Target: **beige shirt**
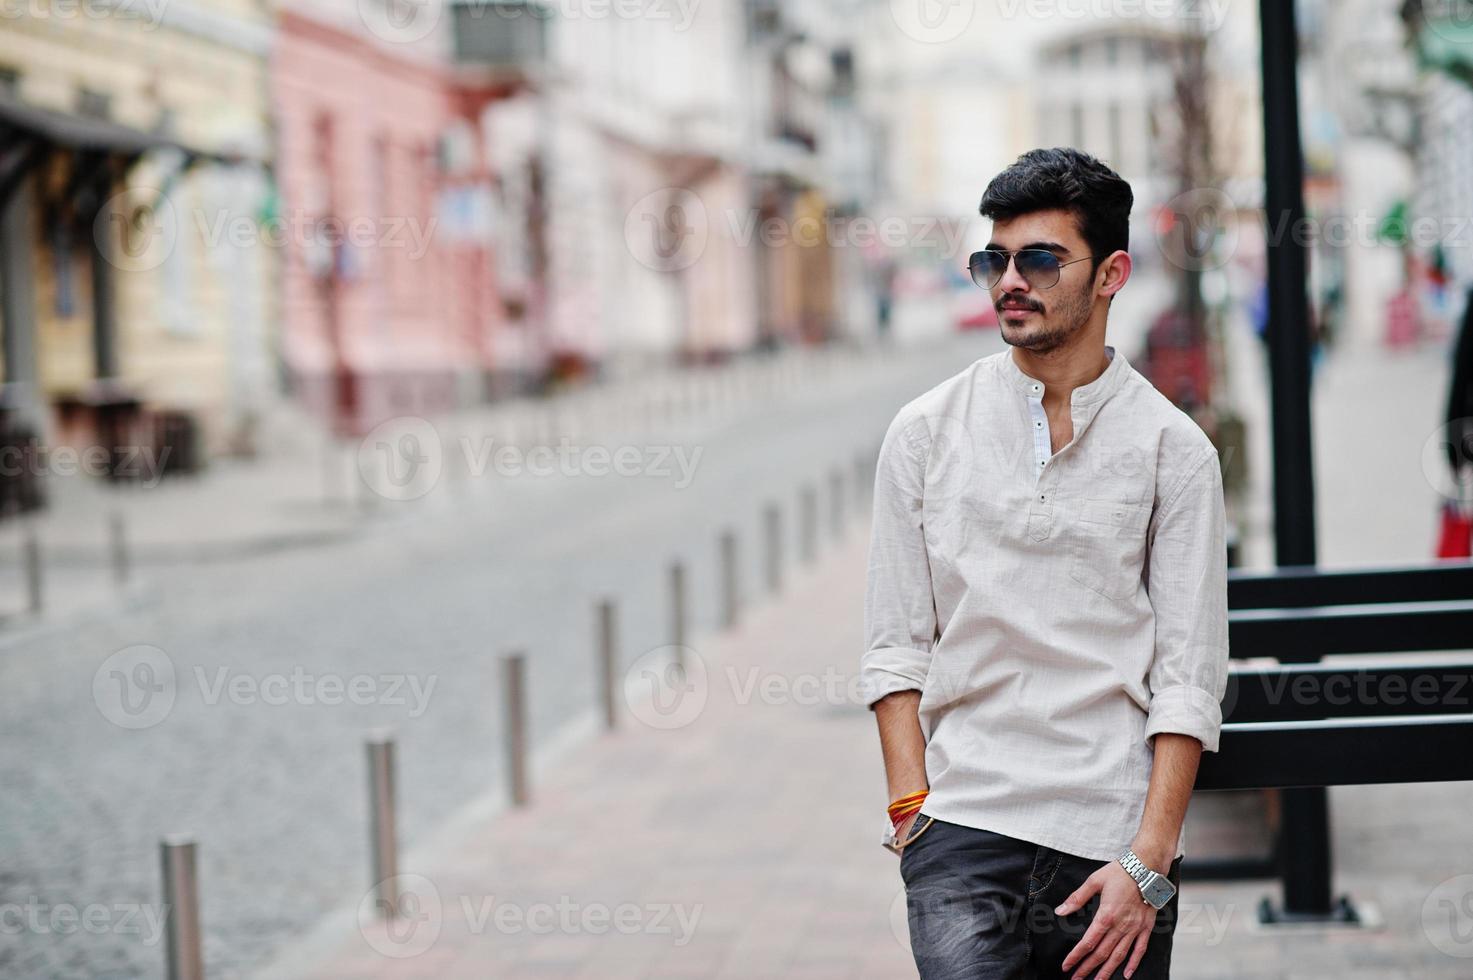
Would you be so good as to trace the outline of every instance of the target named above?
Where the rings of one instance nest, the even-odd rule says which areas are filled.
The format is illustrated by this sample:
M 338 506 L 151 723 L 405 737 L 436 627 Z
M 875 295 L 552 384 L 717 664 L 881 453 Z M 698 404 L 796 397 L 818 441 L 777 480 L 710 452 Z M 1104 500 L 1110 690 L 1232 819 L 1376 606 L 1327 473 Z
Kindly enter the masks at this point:
M 878 460 L 865 615 L 867 646 L 861 676 L 867 704 L 899 690 L 918 689 L 930 793 L 922 812 L 953 823 L 985 829 L 1098 861 L 1117 858 L 1139 829 L 1153 757 L 1152 737 L 1159 732 L 1184 733 L 1217 751 L 1228 654 L 1224 512 L 1218 455 L 1204 433 L 1109 346 L 1110 364 L 1101 376 L 1071 393 L 1072 441 L 1052 455 L 1041 383 L 1021 372 L 1009 350 L 983 358 L 902 408 L 887 432 Z

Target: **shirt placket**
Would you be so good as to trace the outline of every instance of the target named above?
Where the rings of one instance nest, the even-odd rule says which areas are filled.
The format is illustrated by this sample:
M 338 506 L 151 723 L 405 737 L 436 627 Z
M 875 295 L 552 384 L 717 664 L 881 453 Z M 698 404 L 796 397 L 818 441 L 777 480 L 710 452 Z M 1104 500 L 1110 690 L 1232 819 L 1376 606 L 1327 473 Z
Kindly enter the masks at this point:
M 1049 464 L 1052 457 L 1051 438 L 1046 411 L 1043 406 L 1044 387 L 1039 381 L 1029 382 L 1026 395 L 1035 453 L 1034 478 L 1035 482 L 1034 493 L 1029 512 L 1028 529 L 1030 537 L 1034 540 L 1045 540 L 1051 531 L 1053 511 L 1053 495 L 1050 488 L 1054 482 Z

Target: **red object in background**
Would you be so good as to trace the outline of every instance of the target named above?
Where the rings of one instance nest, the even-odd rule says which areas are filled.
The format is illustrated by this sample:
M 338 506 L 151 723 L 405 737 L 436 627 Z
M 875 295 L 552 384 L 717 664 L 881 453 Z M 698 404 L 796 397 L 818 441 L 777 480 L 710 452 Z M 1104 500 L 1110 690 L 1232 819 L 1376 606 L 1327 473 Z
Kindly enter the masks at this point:
M 1161 393 L 1179 407 L 1190 412 L 1208 404 L 1211 393 L 1211 364 L 1204 333 L 1190 318 L 1173 309 L 1167 309 L 1157 316 L 1147 334 L 1145 355 L 1140 366 L 1143 373 Z
M 1443 506 L 1440 537 L 1437 550 L 1437 558 L 1466 558 L 1473 557 L 1473 514 L 1464 514 L 1455 502 L 1447 501 Z
M 960 331 L 983 329 L 996 329 L 999 325 L 996 310 L 987 291 L 973 290 L 964 292 L 955 307 L 954 314 L 956 328 Z
M 1385 344 L 1389 347 L 1400 347 L 1411 343 L 1416 340 L 1418 332 L 1418 312 L 1415 298 L 1410 290 L 1402 289 L 1388 299 L 1386 307 L 1386 331 Z

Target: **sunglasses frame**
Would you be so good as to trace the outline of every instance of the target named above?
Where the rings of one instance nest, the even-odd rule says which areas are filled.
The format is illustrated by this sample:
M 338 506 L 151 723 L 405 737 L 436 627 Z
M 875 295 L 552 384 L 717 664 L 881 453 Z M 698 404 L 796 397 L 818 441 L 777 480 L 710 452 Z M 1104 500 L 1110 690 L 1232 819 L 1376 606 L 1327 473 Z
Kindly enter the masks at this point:
M 1034 289 L 1050 289 L 1057 285 L 1062 276 L 1062 268 L 1094 257 L 1089 255 L 1067 261 L 1060 262 L 1051 250 L 1039 248 L 1026 248 L 1016 250 L 994 249 L 984 249 L 972 253 L 968 262 L 969 275 L 979 288 L 990 290 L 1005 276 L 1010 265 L 1015 265 L 1015 257 L 1022 253 L 1032 252 L 1047 255 L 1056 263 L 1054 281 L 1046 285 L 1036 282 L 1019 267 L 1018 272 Z M 996 254 L 1005 256 L 1005 263 L 995 279 L 986 286 L 979 282 L 974 267 L 980 257 L 989 254 Z

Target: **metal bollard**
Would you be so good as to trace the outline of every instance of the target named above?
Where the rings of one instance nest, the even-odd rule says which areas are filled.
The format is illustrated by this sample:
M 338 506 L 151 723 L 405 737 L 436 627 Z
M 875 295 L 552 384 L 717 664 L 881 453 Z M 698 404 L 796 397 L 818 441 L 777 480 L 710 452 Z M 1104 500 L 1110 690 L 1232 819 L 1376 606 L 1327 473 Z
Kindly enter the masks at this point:
M 505 724 L 505 740 L 509 798 L 514 806 L 525 806 L 529 801 L 527 720 L 525 698 L 525 658 L 522 653 L 502 657 Z
M 731 629 L 738 624 L 739 614 L 738 553 L 737 536 L 735 530 L 727 529 L 720 536 L 719 547 L 722 570 L 722 628 Z
M 203 980 L 204 974 L 197 874 L 197 844 L 191 839 L 166 837 L 161 842 L 161 856 L 166 923 L 166 974 L 169 980 Z
M 398 914 L 397 867 L 397 839 L 394 746 L 393 739 L 385 734 L 370 737 L 366 744 L 369 770 L 369 802 L 372 887 L 375 893 L 375 904 L 385 918 L 396 918 Z
M 32 614 L 41 614 L 43 606 L 43 578 L 40 542 L 34 526 L 28 522 L 25 530 L 24 549 L 24 563 L 25 567 L 29 610 Z
M 616 703 L 617 661 L 617 613 L 614 601 L 605 597 L 597 604 L 597 641 L 601 704 L 607 729 L 614 730 L 617 724 Z
M 781 509 L 777 503 L 768 503 L 764 510 L 764 522 L 767 551 L 766 560 L 766 575 L 769 592 L 775 595 L 780 593 L 782 588 L 782 542 Z
M 676 560 L 670 564 L 669 577 L 671 600 L 671 644 L 676 648 L 677 656 L 683 665 L 684 656 L 683 652 L 687 638 L 687 622 L 685 570 L 682 562 Z
M 831 534 L 835 540 L 841 539 L 843 535 L 845 515 L 844 504 L 845 495 L 844 488 L 844 478 L 841 470 L 836 467 L 830 472 Z
M 800 526 L 802 560 L 806 563 L 812 563 L 817 559 L 818 517 L 817 489 L 809 485 L 803 487 L 801 493 Z
M 126 586 L 129 576 L 129 562 L 123 514 L 114 511 L 110 516 L 109 525 L 109 532 L 111 564 L 115 583 L 120 587 Z

